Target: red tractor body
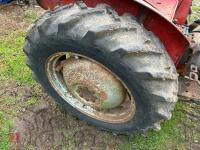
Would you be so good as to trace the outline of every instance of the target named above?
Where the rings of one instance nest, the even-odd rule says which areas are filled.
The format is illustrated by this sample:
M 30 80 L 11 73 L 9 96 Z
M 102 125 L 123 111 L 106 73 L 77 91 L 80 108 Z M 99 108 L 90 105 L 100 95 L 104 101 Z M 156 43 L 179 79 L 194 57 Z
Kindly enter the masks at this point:
M 189 47 L 189 42 L 186 38 L 181 31 L 182 30 L 181 25 L 185 24 L 189 13 L 192 0 L 167 0 L 163 1 L 157 0 L 122 0 L 124 1 L 116 0 L 84 0 L 82 1 L 90 7 L 94 7 L 100 3 L 104 3 L 109 5 L 113 8 L 121 15 L 128 12 L 135 16 L 145 27 L 147 29 L 151 31 L 158 36 L 165 46 L 174 63 L 175 63 L 177 67 L 181 58 L 185 52 Z M 75 2 L 77 0 L 38 0 L 38 4 L 45 9 L 53 9 L 59 5 L 66 5 Z

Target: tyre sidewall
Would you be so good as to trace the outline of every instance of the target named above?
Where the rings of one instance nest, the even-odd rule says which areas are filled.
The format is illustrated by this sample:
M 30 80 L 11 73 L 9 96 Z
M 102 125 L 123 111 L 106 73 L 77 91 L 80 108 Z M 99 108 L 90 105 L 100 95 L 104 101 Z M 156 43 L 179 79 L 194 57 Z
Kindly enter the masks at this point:
M 152 124 L 150 118 L 151 114 L 150 109 L 151 105 L 147 97 L 145 97 L 145 92 L 140 84 L 140 80 L 136 73 L 134 75 L 134 71 L 121 60 L 118 56 L 112 55 L 112 53 L 106 51 L 92 45 L 93 44 L 89 45 L 79 41 L 62 39 L 57 37 L 50 37 L 42 36 L 46 38 L 41 38 L 37 45 L 33 46 L 31 51 L 32 53 L 29 58 L 32 63 L 32 70 L 36 75 L 42 85 L 49 94 L 54 98 L 56 102 L 60 105 L 68 112 L 82 120 L 87 122 L 92 125 L 94 125 L 99 128 L 104 130 L 113 131 L 117 133 L 126 133 L 142 131 L 148 126 Z M 136 110 L 135 114 L 132 119 L 127 122 L 123 123 L 114 124 L 101 121 L 92 118 L 82 113 L 78 110 L 66 102 L 54 89 L 51 85 L 48 79 L 46 72 L 46 62 L 49 57 L 54 54 L 60 52 L 71 52 L 79 54 L 91 58 L 104 65 L 121 79 L 126 85 L 134 97 L 136 106 Z

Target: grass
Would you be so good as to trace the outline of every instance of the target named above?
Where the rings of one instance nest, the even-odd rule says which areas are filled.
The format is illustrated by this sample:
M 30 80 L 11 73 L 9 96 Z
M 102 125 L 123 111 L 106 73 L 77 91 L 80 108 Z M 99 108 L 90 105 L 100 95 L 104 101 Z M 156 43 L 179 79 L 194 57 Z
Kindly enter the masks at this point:
M 22 50 L 24 39 L 25 33 L 21 32 L 14 32 L 9 35 L 9 36 L 4 38 L 0 40 L 0 58 L 1 56 L 0 63 L 0 80 L 13 80 L 18 82 L 21 84 L 27 84 L 32 85 L 36 83 L 32 80 L 31 74 L 31 71 L 29 70 L 25 64 L 25 56 L 22 52 Z
M 25 35 L 25 32 L 20 31 L 16 31 L 14 32 L 10 32 L 10 34 L 4 37 L 0 37 L 0 82 L 12 82 L 12 81 L 16 82 L 21 85 L 32 86 L 36 84 L 36 83 L 32 78 L 30 69 L 26 66 L 25 61 L 25 56 L 23 52 L 22 52 Z M 38 102 L 36 97 L 32 97 L 28 99 L 26 103 L 19 106 L 18 103 L 21 97 L 19 96 L 15 98 L 7 97 L 0 99 L 0 150 L 5 150 L 9 149 L 10 145 L 9 137 L 10 133 L 10 129 L 11 129 L 13 124 L 12 121 L 13 119 L 16 115 L 16 109 L 25 106 L 30 106 L 34 105 Z M 37 19 L 38 15 L 38 13 L 34 10 L 27 10 L 22 17 L 25 21 L 25 22 L 29 23 L 32 22 Z
M 188 21 L 189 19 L 189 23 L 191 23 L 195 20 L 200 18 L 200 14 L 199 16 L 200 12 L 200 4 L 199 3 L 192 6 L 192 14 L 189 16 Z M 198 6 L 198 4 L 199 4 L 199 5 Z
M 26 103 L 27 105 L 28 106 L 32 106 L 37 104 L 38 103 L 38 99 L 34 97 L 32 97 L 28 99 Z
M 16 49 L 20 49 L 19 48 L 21 44 L 20 39 L 21 38 L 17 39 L 17 42 L 13 42 L 13 33 L 10 37 L 3 39 L 0 40 L 0 58 L 1 56 L 0 63 L 0 80 L 9 80 L 9 79 L 13 80 L 13 79 L 12 75 L 16 73 L 19 68 L 19 65 L 18 65 L 13 62 L 15 62 L 17 63 L 21 58 L 18 57 L 17 62 L 16 60 L 16 56 L 14 59 L 14 53 L 16 53 Z M 5 110 L 1 111 L 0 110 L 0 148 L 1 150 L 5 150 L 9 148 L 9 143 L 10 145 L 9 138 L 9 132 L 12 125 L 11 124 L 11 119 L 7 114 Z M 1 108 L 14 102 L 9 98 L 5 98 L 7 99 L 1 99 L 0 105 L 1 110 L 3 109 Z M 19 74 L 18 76 L 16 80 L 18 80 Z M 10 44 L 13 43 L 15 44 Z M 18 74 L 20 73 L 17 73 Z M 16 75 L 15 76 L 16 78 Z
M 37 19 L 38 17 L 38 15 L 36 11 L 34 10 L 26 10 L 23 16 L 23 18 L 27 21 L 33 21 Z
M 162 130 L 158 132 L 154 131 L 147 131 L 149 132 L 145 135 L 142 135 L 140 134 L 128 137 L 127 138 L 127 143 L 124 144 L 119 146 L 118 148 L 121 150 L 127 150 L 131 149 L 142 150 L 156 150 L 181 149 L 181 143 L 184 143 L 184 138 L 182 137 L 182 133 L 181 129 L 177 127 L 180 122 L 185 118 L 185 115 L 180 111 L 184 105 L 183 103 L 179 102 L 178 102 L 177 106 L 173 114 L 172 120 L 163 122 L 161 126 L 162 126 Z
M 22 48 L 24 40 L 25 33 L 21 32 L 13 32 L 8 36 L 1 39 L 0 40 L 0 82 L 7 81 L 14 81 L 18 83 L 19 84 L 31 86 L 35 84 L 35 82 L 32 78 L 31 76 L 31 72 L 25 64 L 25 57 L 22 51 Z M 16 106 L 17 98 L 12 100 L 9 96 L 4 99 L 0 99 L 0 150 L 5 150 L 9 149 L 10 143 L 9 138 L 10 130 L 12 126 L 12 120 L 14 116 L 16 113 L 15 109 L 12 109 L 13 106 Z M 33 105 L 37 103 L 36 99 L 32 98 L 27 101 L 27 105 Z
M 9 149 L 10 142 L 9 140 L 9 136 L 10 130 L 12 126 L 12 123 L 10 119 L 8 120 L 6 115 L 5 112 L 1 111 L 0 112 L 0 148 L 1 150 L 5 150 Z

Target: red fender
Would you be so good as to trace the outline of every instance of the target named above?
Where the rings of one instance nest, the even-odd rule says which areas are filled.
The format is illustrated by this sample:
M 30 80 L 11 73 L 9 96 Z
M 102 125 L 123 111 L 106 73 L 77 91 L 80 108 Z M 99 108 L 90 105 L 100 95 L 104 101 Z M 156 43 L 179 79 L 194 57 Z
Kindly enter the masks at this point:
M 82 0 L 86 5 L 90 7 L 94 7 L 98 4 L 100 3 L 104 3 L 110 5 L 114 10 L 118 12 L 119 16 L 125 13 L 130 13 L 134 16 L 143 24 L 146 29 L 154 33 L 161 40 L 168 52 L 174 62 L 175 65 L 178 65 L 179 62 L 184 53 L 189 47 L 190 43 L 180 30 L 173 24 L 169 18 L 157 10 L 151 5 L 149 3 L 142 0 L 122 0 L 124 1 L 118 0 Z M 40 5 L 40 6 L 46 9 L 53 9 L 58 5 L 65 5 L 71 3 L 73 3 L 77 0 L 37 0 Z M 170 1 L 171 3 L 171 0 L 167 0 L 165 1 Z

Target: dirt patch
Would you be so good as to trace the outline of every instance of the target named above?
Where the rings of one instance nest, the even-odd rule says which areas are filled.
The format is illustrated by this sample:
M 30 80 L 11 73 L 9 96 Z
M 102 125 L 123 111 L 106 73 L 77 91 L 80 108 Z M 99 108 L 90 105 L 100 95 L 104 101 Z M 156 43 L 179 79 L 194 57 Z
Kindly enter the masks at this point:
M 12 131 L 10 132 L 10 136 L 15 136 L 10 139 L 12 143 L 11 149 L 15 150 L 32 149 L 59 149 L 114 149 L 119 145 L 127 142 L 127 136 L 115 135 L 110 134 L 104 131 L 99 131 L 94 127 L 90 126 L 74 117 L 69 114 L 65 113 L 61 108 L 56 105 L 52 99 L 41 88 L 36 85 L 31 87 L 23 86 L 17 84 L 13 82 L 9 83 L 5 83 L 0 86 L 0 100 L 5 100 L 6 97 L 11 97 L 15 102 L 17 99 L 17 104 L 11 104 L 6 108 L 1 105 L 0 109 L 5 109 L 6 112 L 11 112 L 7 110 L 10 109 L 15 110 L 17 113 L 14 120 L 14 125 Z M 189 103 L 187 105 L 187 109 L 178 110 L 187 115 L 185 119 L 180 122 L 176 128 L 181 128 L 182 134 L 184 136 L 185 142 L 179 143 L 182 145 L 183 149 L 200 150 L 200 135 L 195 133 L 200 133 L 200 105 Z M 33 106 L 27 105 L 27 103 L 31 97 L 37 98 L 37 102 Z M 173 149 L 177 146 L 170 143 L 169 148 Z
M 191 103 L 187 103 L 187 108 L 185 108 L 181 110 L 184 115 L 186 116 L 182 122 L 177 126 L 182 128 L 182 136 L 183 134 L 185 141 L 186 139 L 185 147 L 186 147 L 191 150 L 199 150 L 200 148 L 200 106 L 199 104 Z
M 74 117 L 66 113 L 59 107 L 54 102 L 42 89 L 42 88 L 37 85 L 31 86 L 23 86 L 14 82 L 1 82 L 0 91 L 0 110 L 6 112 L 13 117 L 14 116 L 13 123 L 13 128 L 10 132 L 11 149 L 15 150 L 32 149 L 47 149 L 45 150 L 52 149 L 112 149 L 117 145 L 121 144 L 125 141 L 126 137 L 124 136 L 119 136 L 109 135 L 104 131 L 99 131 L 94 127 L 90 126 Z M 27 102 L 32 98 L 37 99 L 37 102 L 31 106 Z M 10 99 L 10 102 L 2 103 L 2 102 Z M 109 136 L 111 136 L 112 140 L 109 139 Z M 8 113 L 16 113 L 13 115 Z
M 28 8 L 25 6 L 20 6 L 15 4 L 15 2 L 13 2 L 7 5 L 0 5 L 0 38 L 4 36 L 8 35 L 12 32 L 17 31 L 25 31 L 31 23 L 31 17 L 35 17 L 28 15 L 32 12 L 36 12 L 38 16 L 42 14 L 44 11 L 44 10 L 38 7 L 30 8 L 26 9 Z
M 12 144 L 11 149 L 19 150 L 24 149 L 63 149 L 84 149 L 110 149 L 122 143 L 125 137 L 119 136 L 112 136 L 113 140 L 108 140 L 106 132 L 97 130 L 95 127 L 88 126 L 86 123 L 82 122 L 68 114 L 64 113 L 61 108 L 59 108 L 47 94 L 41 90 L 38 86 L 26 87 L 13 83 L 9 84 L 7 83 L 0 86 L 0 99 L 2 100 L 8 97 L 12 98 L 14 102 L 20 93 L 20 97 L 17 104 L 8 105 L 9 109 L 12 109 L 18 112 L 14 120 L 14 125 L 12 130 L 10 134 Z M 26 105 L 28 101 L 31 97 L 37 98 L 38 102 L 32 106 Z M 8 113 L 8 108 L 4 108 Z

